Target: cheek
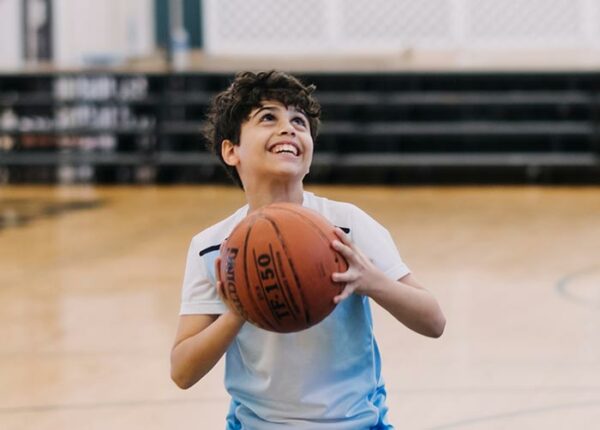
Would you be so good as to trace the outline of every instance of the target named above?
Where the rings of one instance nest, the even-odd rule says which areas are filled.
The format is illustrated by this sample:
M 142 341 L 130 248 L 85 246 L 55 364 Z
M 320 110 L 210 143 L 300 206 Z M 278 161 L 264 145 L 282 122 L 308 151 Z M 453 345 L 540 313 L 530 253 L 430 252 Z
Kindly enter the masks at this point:
M 301 140 L 304 145 L 312 147 L 314 146 L 314 143 L 311 132 L 307 130 L 303 130 L 300 132 L 298 132 L 298 136 Z
M 311 137 L 309 136 L 305 141 L 304 148 L 305 146 L 305 150 L 311 154 L 314 152 L 314 143 Z

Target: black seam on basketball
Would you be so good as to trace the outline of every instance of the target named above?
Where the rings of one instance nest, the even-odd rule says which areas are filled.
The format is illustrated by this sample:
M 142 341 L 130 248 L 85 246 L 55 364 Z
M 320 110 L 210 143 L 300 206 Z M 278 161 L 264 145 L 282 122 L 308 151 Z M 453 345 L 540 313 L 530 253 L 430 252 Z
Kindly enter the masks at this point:
M 298 313 L 300 312 L 300 308 L 296 302 L 287 284 L 281 282 L 281 278 L 279 274 L 280 271 L 276 270 L 277 281 L 283 293 L 284 298 L 288 307 L 292 313 L 294 320 L 298 321 Z M 276 233 L 277 238 L 284 249 L 287 257 L 287 248 L 280 231 L 275 221 L 270 218 L 266 215 L 262 214 L 263 218 L 271 224 Z M 299 292 L 303 299 L 304 309 L 306 309 L 306 300 L 304 299 L 300 284 L 294 270 L 293 265 L 288 257 L 294 276 Z
M 292 295 L 290 298 L 291 300 L 291 304 L 294 312 L 297 314 L 301 311 L 298 305 L 294 299 Z M 283 267 L 283 265 L 281 257 L 281 253 L 277 253 L 277 263 L 279 268 Z M 283 280 L 283 284 L 288 291 L 289 291 L 289 287 L 288 278 L 284 276 Z M 286 276 L 285 275 L 285 273 L 282 269 L 281 271 L 282 275 Z M 280 279 L 278 275 L 278 277 L 278 282 Z
M 301 213 L 297 211 L 283 207 L 278 207 L 275 209 L 289 212 L 294 214 L 300 217 L 309 223 L 325 241 L 330 247 L 330 240 L 321 230 L 318 225 L 314 223 L 311 219 L 305 216 Z M 348 265 L 347 261 L 345 259 L 339 252 L 335 251 L 336 256 L 337 255 Z M 337 265 L 341 270 L 344 267 L 339 264 Z M 347 228 L 343 228 L 339 227 L 344 231 L 346 230 L 351 231 Z
M 254 314 L 258 316 L 263 320 L 261 326 L 261 323 L 257 321 L 250 321 L 264 328 L 268 328 L 275 331 L 275 327 L 263 316 L 260 306 L 256 301 L 253 294 L 250 291 L 247 295 L 249 297 L 254 310 L 255 310 Z M 253 226 L 255 221 L 249 226 L 244 239 L 243 266 L 244 270 L 243 271 L 247 288 L 253 288 L 249 281 L 248 274 L 247 257 L 249 238 Z
M 276 209 L 290 213 L 296 215 L 300 218 L 304 220 L 315 229 L 318 234 L 325 242 L 330 247 L 330 240 L 322 231 L 320 227 L 309 218 L 305 216 L 301 213 L 295 210 L 284 207 L 277 207 Z M 336 251 L 334 251 L 341 261 L 337 264 L 339 272 L 347 270 L 341 263 L 342 260 L 346 263 L 346 267 L 348 267 L 348 263 L 342 255 Z M 308 326 L 314 325 L 310 321 L 307 309 L 306 313 Z M 339 294 L 343 291 L 345 284 L 338 288 Z M 306 300 L 302 297 L 304 302 Z M 332 307 L 336 307 L 333 304 Z
M 253 248 L 253 258 L 255 265 L 256 270 L 259 274 L 258 278 L 260 287 L 262 291 L 266 303 L 273 317 L 277 321 L 281 321 L 281 318 L 277 314 L 276 310 L 268 298 L 271 294 L 267 290 L 260 275 L 260 270 L 258 266 L 258 260 L 255 252 Z M 289 310 L 290 306 L 286 298 L 284 293 L 281 289 L 281 285 L 277 284 L 279 288 L 283 297 L 286 302 L 286 309 Z M 269 246 L 269 251 L 270 261 L 274 262 L 273 252 L 270 244 Z
M 325 242 L 330 247 L 330 239 L 324 234 L 319 226 L 308 217 L 296 210 L 285 207 L 279 207 L 275 208 L 272 208 L 292 214 L 297 216 L 308 223 L 318 234 Z M 348 264 L 344 257 L 338 252 L 334 251 L 339 260 L 336 259 L 337 264 L 339 272 L 345 271 L 348 266 Z M 340 285 L 338 289 L 339 293 L 343 292 L 344 285 Z M 344 231 L 346 230 L 350 231 L 349 227 L 342 230 Z M 346 263 L 346 267 L 343 266 L 342 261 Z M 332 304 L 332 308 L 336 306 Z M 310 322 L 309 326 L 313 324 Z M 308 319 L 308 313 L 307 316 Z
M 281 258 L 274 258 L 274 256 L 271 245 L 268 246 L 271 252 L 271 256 L 273 260 L 275 268 L 275 275 L 277 279 L 277 282 L 281 289 L 283 295 L 286 302 L 287 307 L 290 311 L 294 320 L 298 320 L 298 314 L 300 311 L 297 304 L 292 296 L 287 297 L 284 290 L 286 284 L 282 282 L 277 269 L 277 262 L 281 262 Z M 278 233 L 278 238 L 280 238 L 279 231 Z M 276 257 L 280 257 L 279 253 Z M 281 264 L 278 266 L 281 267 Z
M 255 250 L 253 247 L 252 252 L 252 262 L 253 260 L 255 270 L 258 275 L 257 279 L 258 279 L 259 286 L 262 291 L 265 302 L 272 315 L 276 320 L 278 319 L 275 314 L 268 300 L 267 301 L 267 296 L 262 280 L 260 276 L 260 271 L 258 266 L 258 262 Z M 253 303 L 254 301 L 254 293 L 250 294 Z M 261 310 L 260 312 L 261 317 L 267 319 L 263 315 Z M 248 288 L 253 288 L 253 286 L 248 285 L 247 281 Z M 247 269 L 245 272 L 247 273 Z
M 277 234 L 277 236 L 284 250 L 291 270 L 295 281 L 297 286 L 297 290 L 300 296 L 303 307 L 301 308 L 304 310 L 305 320 L 308 326 L 312 326 L 308 303 L 304 294 L 301 283 L 293 262 L 289 256 L 287 243 L 283 240 L 283 236 L 280 231 L 275 222 L 266 216 L 265 216 L 272 224 Z M 293 296 L 289 293 L 292 301 L 294 301 Z M 293 211 L 290 212 L 294 213 Z

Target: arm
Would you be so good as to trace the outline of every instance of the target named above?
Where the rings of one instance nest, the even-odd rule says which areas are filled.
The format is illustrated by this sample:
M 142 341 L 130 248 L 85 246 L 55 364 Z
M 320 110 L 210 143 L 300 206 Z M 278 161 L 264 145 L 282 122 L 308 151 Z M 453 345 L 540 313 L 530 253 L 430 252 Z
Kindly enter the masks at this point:
M 369 296 L 390 313 L 399 321 L 412 330 L 423 335 L 431 337 L 440 337 L 445 329 L 445 318 L 434 296 L 420 285 L 411 274 L 407 275 L 396 281 L 385 276 L 357 246 L 351 242 L 341 230 L 336 229 L 336 233 L 339 239 L 333 242 L 333 247 L 344 256 L 350 266 L 345 273 L 333 273 L 333 281 L 347 283 L 342 293 L 333 300 L 337 303 L 348 297 L 354 292 Z
M 223 315 L 186 315 L 180 316 L 174 344 L 171 353 L 171 379 L 181 388 L 186 389 L 192 386 L 211 370 L 223 355 L 243 325 L 245 321 L 233 311 L 228 310 Z M 222 283 L 217 281 L 217 291 L 222 298 Z M 217 267 L 220 261 L 216 260 Z
M 231 311 L 227 312 L 219 316 L 213 315 L 186 315 L 180 316 L 175 342 L 171 352 L 171 379 L 181 388 L 186 389 L 192 386 L 211 370 L 223 355 L 243 325 L 243 321 Z

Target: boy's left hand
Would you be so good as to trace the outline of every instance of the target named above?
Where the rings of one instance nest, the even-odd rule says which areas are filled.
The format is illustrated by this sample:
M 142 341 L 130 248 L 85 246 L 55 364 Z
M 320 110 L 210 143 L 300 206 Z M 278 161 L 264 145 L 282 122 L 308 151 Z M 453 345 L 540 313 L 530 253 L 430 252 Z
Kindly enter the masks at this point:
M 342 293 L 333 298 L 336 304 L 347 298 L 355 292 L 359 294 L 368 295 L 371 288 L 379 283 L 384 275 L 362 251 L 353 243 L 349 239 L 345 233 L 340 229 L 336 227 L 335 232 L 339 240 L 332 241 L 332 247 L 345 258 L 349 266 L 346 272 L 341 273 L 337 272 L 332 274 L 332 281 L 346 284 Z

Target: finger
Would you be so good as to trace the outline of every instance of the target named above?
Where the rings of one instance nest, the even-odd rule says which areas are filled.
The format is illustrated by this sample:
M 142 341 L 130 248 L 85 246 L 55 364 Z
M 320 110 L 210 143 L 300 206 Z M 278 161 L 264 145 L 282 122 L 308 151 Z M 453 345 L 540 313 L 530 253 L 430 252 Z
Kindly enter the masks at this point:
M 218 281 L 216 287 L 219 298 L 223 301 L 228 301 L 227 293 L 222 282 Z
M 351 286 L 347 285 L 344 289 L 339 295 L 335 296 L 333 300 L 335 304 L 337 304 L 346 299 L 352 294 L 354 290 Z
M 351 241 L 348 238 L 342 230 L 339 230 L 342 236 L 344 242 L 340 241 L 341 245 L 334 245 L 334 248 L 348 260 L 348 256 L 343 252 L 343 246 L 347 247 L 353 253 L 352 257 L 354 262 L 358 262 L 362 260 L 368 261 L 372 262 L 372 259 L 368 258 L 364 252 L 359 248 Z M 335 244 L 335 240 L 332 242 Z
M 341 228 L 337 227 L 336 227 L 334 231 L 336 235 L 340 240 L 341 242 L 350 247 L 352 246 L 352 242 L 350 240 L 348 236 Z
M 334 240 L 332 243 L 333 248 L 343 256 L 347 260 L 354 260 L 355 256 L 355 254 L 352 248 L 338 240 Z
M 336 272 L 332 274 L 332 280 L 337 283 L 348 283 L 356 281 L 358 277 L 356 273 L 353 273 L 349 271 L 345 271 L 347 272 Z

